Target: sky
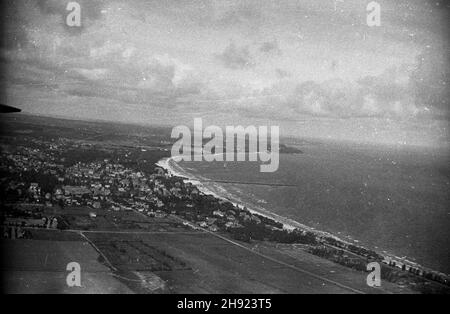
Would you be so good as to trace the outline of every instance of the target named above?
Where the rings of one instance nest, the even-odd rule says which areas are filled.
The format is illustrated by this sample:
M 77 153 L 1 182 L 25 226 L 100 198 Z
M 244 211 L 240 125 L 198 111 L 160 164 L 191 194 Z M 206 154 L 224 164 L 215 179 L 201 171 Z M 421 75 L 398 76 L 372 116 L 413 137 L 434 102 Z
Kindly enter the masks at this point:
M 246 0 L 239 1 L 79 0 L 81 11 L 81 27 L 69 27 L 66 23 L 68 1 L 62 0 L 3 0 L 0 54 L 1 68 L 1 102 L 21 108 L 27 113 L 81 119 L 90 119 L 173 126 L 181 124 L 192 125 L 194 118 L 204 118 L 205 124 L 232 125 L 280 125 L 282 136 L 309 137 L 406 145 L 444 145 L 448 143 L 449 99 L 449 48 L 448 35 L 449 5 L 444 1 L 404 0 L 380 1 L 380 26 L 370 27 L 366 23 L 368 1 L 362 0 Z

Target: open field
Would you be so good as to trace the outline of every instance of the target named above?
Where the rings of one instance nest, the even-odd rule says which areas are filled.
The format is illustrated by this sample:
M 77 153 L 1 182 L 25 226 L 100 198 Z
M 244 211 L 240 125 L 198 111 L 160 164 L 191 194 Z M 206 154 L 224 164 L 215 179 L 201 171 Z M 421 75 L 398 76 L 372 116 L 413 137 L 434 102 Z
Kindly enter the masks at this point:
M 112 235 L 108 233 L 90 233 L 86 236 L 100 249 L 113 264 L 128 270 L 138 270 L 151 271 L 165 281 L 167 286 L 167 292 L 174 293 L 367 293 L 410 292 L 391 284 L 383 284 L 383 288 L 376 289 L 370 288 L 366 285 L 366 274 L 348 269 L 304 252 L 300 253 L 296 256 L 289 256 L 281 249 L 267 246 L 263 244 L 248 248 L 241 244 L 225 240 L 209 233 L 199 232 L 197 233 L 179 233 L 129 234 Z M 122 265 L 114 261 L 120 260 L 122 254 L 133 257 L 132 250 L 136 257 L 133 262 L 129 260 Z M 165 268 L 160 266 L 165 265 L 169 260 L 172 264 Z M 120 248 L 114 250 L 110 248 L 115 246 Z M 151 258 L 144 258 L 149 254 Z
M 2 268 L 3 288 L 6 293 L 101 293 L 132 293 L 130 289 L 112 276 L 109 268 L 101 264 L 98 259 L 99 255 L 86 241 L 57 241 L 35 240 L 3 240 L 2 245 L 3 259 Z M 81 267 L 81 287 L 69 288 L 66 283 L 66 277 L 69 273 L 66 269 L 67 264 L 71 262 L 78 262 Z
M 34 240 L 5 240 L 2 245 L 3 252 L 7 252 L 2 269 L 5 292 L 12 293 L 167 293 L 353 293 L 410 293 L 411 291 L 389 283 L 384 282 L 381 288 L 374 289 L 366 285 L 366 274 L 349 269 L 312 255 L 288 245 L 271 245 L 264 243 L 243 244 L 226 239 L 222 236 L 200 231 L 163 232 L 109 231 L 55 231 L 33 230 Z M 65 265 L 74 261 L 79 262 L 82 270 L 82 288 L 68 288 L 65 281 L 68 272 Z

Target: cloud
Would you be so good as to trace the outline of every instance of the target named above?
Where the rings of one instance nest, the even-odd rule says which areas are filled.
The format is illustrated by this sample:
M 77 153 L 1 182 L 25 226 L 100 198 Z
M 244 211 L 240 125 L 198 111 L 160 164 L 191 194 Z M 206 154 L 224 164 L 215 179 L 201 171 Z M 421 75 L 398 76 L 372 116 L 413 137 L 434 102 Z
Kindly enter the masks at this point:
M 427 113 L 431 116 L 444 116 L 448 111 L 448 92 L 444 83 L 448 81 L 447 51 L 434 46 L 440 37 L 422 35 L 437 27 L 428 27 L 426 16 L 413 10 L 404 28 L 402 19 L 398 18 L 398 27 L 392 28 L 389 21 L 397 17 L 395 9 L 386 13 L 383 32 L 368 32 L 365 23 L 365 5 L 346 1 L 345 5 L 354 9 L 351 14 L 335 14 L 332 3 L 288 1 L 282 5 L 274 1 L 244 1 L 192 2 L 114 1 L 80 0 L 85 26 L 79 33 L 67 32 L 63 22 L 66 2 L 53 0 L 9 0 L 2 32 L 2 61 L 8 62 L 8 75 L 1 78 L 32 100 L 35 91 L 40 88 L 38 96 L 45 95 L 45 100 L 55 96 L 55 103 L 69 104 L 74 98 L 81 102 L 104 102 L 104 109 L 109 103 L 140 104 L 134 108 L 150 108 L 154 106 L 165 106 L 171 109 L 174 116 L 180 114 L 180 107 L 187 112 L 214 111 L 225 114 L 232 112 L 267 118 L 297 119 L 306 116 L 342 119 L 353 117 L 386 117 L 398 119 L 423 116 Z M 425 50 L 419 57 L 416 65 L 391 68 L 378 75 L 384 69 L 403 62 L 414 62 L 414 57 L 423 47 L 417 48 L 418 41 L 398 40 L 388 34 L 398 35 L 400 28 L 402 36 L 414 31 L 423 43 L 434 37 L 432 51 Z M 362 28 L 367 34 L 366 41 L 362 42 L 360 35 Z M 414 23 L 416 16 L 422 17 L 420 23 Z M 94 114 L 100 113 L 92 108 Z M 360 10 L 362 15 L 355 16 Z
M 287 98 L 284 105 L 294 109 L 297 113 L 323 117 L 345 118 L 354 117 L 367 117 L 410 118 L 426 114 L 427 110 L 424 105 L 418 105 L 415 100 L 414 87 L 411 80 L 413 68 L 410 64 L 388 69 L 378 76 L 367 76 L 355 81 L 351 81 L 340 79 L 334 79 L 321 82 L 308 81 L 298 84 L 293 91 Z
M 95 97 L 118 100 L 126 103 L 156 105 L 163 104 L 174 107 L 177 102 L 183 102 L 188 98 L 201 92 L 203 83 L 196 73 L 194 68 L 178 60 L 167 55 L 154 55 L 125 46 L 113 46 L 106 44 L 105 46 L 91 51 L 94 60 L 92 64 L 101 65 L 102 67 L 91 67 L 91 63 L 82 67 L 72 68 L 67 71 L 67 75 L 77 80 L 77 84 L 72 84 L 64 89 L 68 94 L 83 97 Z M 94 62 L 97 58 L 103 62 Z
M 294 78 L 290 79 L 285 78 L 271 87 L 259 92 L 255 92 L 242 100 L 235 103 L 240 105 L 242 110 L 246 115 L 256 117 L 268 117 L 287 120 L 304 118 L 306 116 L 338 119 L 359 118 L 387 118 L 397 120 L 442 116 L 443 112 L 448 112 L 448 102 L 447 111 L 439 111 L 437 106 L 433 106 L 428 102 L 423 102 L 417 99 L 415 76 L 416 71 L 416 65 L 408 65 L 404 64 L 400 66 L 389 68 L 379 75 L 367 76 L 354 81 L 341 79 L 331 79 L 320 82 L 312 81 L 296 82 Z M 435 89 L 425 89 L 424 93 L 430 96 Z M 442 100 L 439 96 L 437 99 Z
M 59 20 L 59 26 L 63 26 L 66 33 L 73 36 L 77 36 L 83 33 L 88 29 L 93 27 L 96 23 L 96 22 L 102 18 L 102 10 L 106 1 L 102 0 L 79 0 L 75 1 L 80 5 L 81 11 L 81 27 L 68 27 L 66 24 L 66 18 L 69 12 L 67 9 L 67 5 L 70 1 L 50 0 L 36 0 L 34 4 L 37 8 L 44 19 L 54 19 L 55 22 Z
M 253 1 L 237 1 L 233 2 L 227 1 L 219 1 L 217 2 L 212 2 L 213 24 L 224 27 L 230 27 L 237 26 L 241 27 L 246 26 L 253 28 L 259 26 L 263 18 L 263 14 L 260 6 L 258 6 L 258 3 Z
M 107 74 L 108 74 L 108 70 L 103 68 L 92 69 L 76 68 L 72 70 L 74 71 L 74 72 L 79 74 L 82 77 L 88 79 L 86 80 L 95 81 L 101 80 L 105 78 L 106 78 Z
M 275 73 L 278 79 L 283 79 L 291 76 L 291 73 L 288 71 L 281 69 L 277 68 L 276 70 L 275 68 Z
M 105 1 L 101 0 L 77 0 L 76 2 L 80 4 L 82 15 L 80 15 L 86 19 L 93 20 L 97 20 L 101 18 L 101 12 Z M 64 1 L 56 0 L 37 0 L 36 2 L 38 7 L 43 14 L 50 15 L 59 15 L 63 17 L 68 14 L 66 8 L 68 2 Z
M 271 54 L 281 55 L 282 53 L 281 49 L 279 47 L 278 41 L 274 40 L 273 41 L 269 41 L 265 42 L 261 45 L 259 49 L 262 53 Z
M 237 70 L 249 68 L 253 67 L 255 65 L 253 59 L 247 46 L 243 47 L 237 47 L 232 41 L 226 48 L 222 53 L 217 55 L 217 57 L 225 67 L 230 69 Z
M 4 0 L 0 5 L 0 9 L 2 12 L 2 19 L 0 23 L 0 48 L 7 49 L 15 49 L 19 47 L 25 47 L 28 43 L 27 33 L 26 31 L 27 21 L 24 17 L 24 13 L 26 9 L 23 3 L 19 1 L 9 0 Z
M 182 103 L 189 102 L 194 95 L 198 95 L 204 90 L 202 79 L 195 68 L 166 53 L 157 54 L 147 47 L 138 47 L 122 39 L 123 35 L 122 29 L 115 29 L 115 21 L 106 22 L 100 27 L 92 27 L 97 20 L 101 19 L 103 1 L 79 1 L 87 25 L 78 37 L 67 31 L 62 22 L 65 15 L 65 2 L 49 0 L 32 1 L 8 1 L 5 6 L 7 18 L 6 39 L 2 41 L 1 57 L 2 65 L 1 88 L 41 95 L 51 89 L 58 92 L 49 94 L 59 98 L 62 103 L 73 96 L 85 99 L 103 99 L 107 102 L 147 105 L 163 105 L 169 107 L 174 107 Z M 112 5 L 111 15 L 124 16 L 120 6 Z M 123 22 L 135 22 L 125 14 Z
M 0 48 L 8 50 L 12 50 L 30 48 L 36 49 L 36 45 L 45 43 L 45 36 L 51 37 L 56 33 L 63 31 L 66 36 L 80 35 L 93 26 L 102 16 L 101 12 L 104 4 L 104 0 L 77 0 L 81 7 L 81 18 L 82 26 L 70 28 L 66 26 L 65 19 L 68 13 L 66 6 L 68 2 L 57 0 L 39 0 L 35 1 L 21 0 L 6 0 L 1 3 L 0 8 L 2 11 L 2 19 L 0 27 Z M 40 36 L 41 42 L 35 39 Z
M 430 111 L 434 111 L 437 115 L 442 116 L 450 117 L 450 88 L 450 57 L 448 53 L 445 49 L 425 49 L 417 58 L 417 65 L 411 75 L 411 86 L 414 91 L 415 101 L 418 106 L 426 106 Z

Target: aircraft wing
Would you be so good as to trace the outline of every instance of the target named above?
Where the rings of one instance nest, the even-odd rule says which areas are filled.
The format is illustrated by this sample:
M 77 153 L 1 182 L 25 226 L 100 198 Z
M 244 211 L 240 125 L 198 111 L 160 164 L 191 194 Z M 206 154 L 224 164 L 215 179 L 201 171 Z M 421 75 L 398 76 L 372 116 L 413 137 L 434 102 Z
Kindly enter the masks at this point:
M 0 113 L 12 113 L 21 112 L 21 109 L 5 105 L 1 104 L 0 105 Z

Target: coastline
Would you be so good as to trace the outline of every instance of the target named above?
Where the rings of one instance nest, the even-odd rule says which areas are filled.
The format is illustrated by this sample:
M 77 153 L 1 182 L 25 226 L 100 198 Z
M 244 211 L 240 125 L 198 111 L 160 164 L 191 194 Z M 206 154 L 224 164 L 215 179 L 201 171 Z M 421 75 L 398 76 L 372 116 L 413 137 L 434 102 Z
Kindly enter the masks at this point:
M 372 251 L 383 257 L 383 263 L 390 265 L 391 261 L 395 263 L 397 268 L 401 268 L 403 264 L 410 268 L 418 268 L 427 271 L 431 271 L 447 277 L 449 276 L 448 274 L 423 266 L 415 262 L 388 252 L 379 252 L 378 250 L 368 249 L 359 243 L 359 241 L 355 239 L 351 242 L 328 232 L 316 229 L 308 226 L 289 218 L 278 215 L 260 207 L 256 209 L 254 204 L 249 204 L 228 193 L 226 196 L 213 191 L 212 189 L 201 182 L 202 179 L 197 177 L 179 165 L 176 157 L 170 157 L 159 160 L 156 165 L 166 170 L 169 175 L 183 178 L 185 182 L 189 182 L 197 187 L 200 192 L 206 195 L 211 195 L 218 199 L 226 201 L 241 209 L 245 208 L 250 212 L 273 220 L 282 224 L 284 229 L 289 230 L 296 230 L 312 232 L 319 239 L 331 238 L 342 244 L 355 246 L 363 249 Z M 225 192 L 227 191 L 222 188 Z
M 235 206 L 241 209 L 246 208 L 249 212 L 269 218 L 283 224 L 284 229 L 290 230 L 299 229 L 315 232 L 321 232 L 286 217 L 275 214 L 263 209 L 256 209 L 251 205 L 231 195 L 226 196 L 218 194 L 202 183 L 201 180 L 182 168 L 178 164 L 174 159 L 174 157 L 164 158 L 156 164 L 167 171 L 169 175 L 185 178 L 184 182 L 189 182 L 196 186 L 199 190 L 201 192 L 206 195 L 211 195 L 219 199 L 230 202 Z M 330 235 L 332 234 L 322 233 L 325 235 Z M 174 162 L 177 166 L 173 165 Z

